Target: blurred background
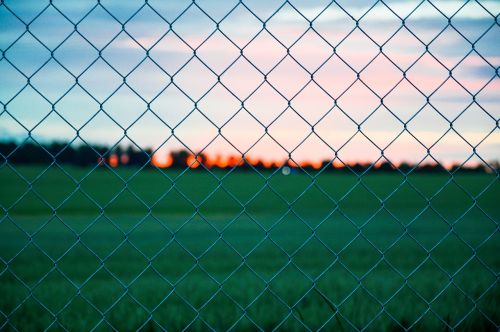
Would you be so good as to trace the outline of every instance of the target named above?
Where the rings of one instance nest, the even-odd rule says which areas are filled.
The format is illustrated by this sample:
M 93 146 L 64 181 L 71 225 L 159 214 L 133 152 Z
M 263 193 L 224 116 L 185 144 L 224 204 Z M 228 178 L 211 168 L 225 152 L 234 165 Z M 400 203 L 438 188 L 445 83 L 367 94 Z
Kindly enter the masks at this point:
M 418 5 L 419 1 L 338 1 L 252 1 L 247 3 L 204 1 L 147 2 L 103 0 L 100 7 L 93 1 L 53 1 L 53 7 L 44 1 L 7 1 L 0 8 L 0 46 L 3 51 L 0 63 L 0 98 L 5 110 L 0 116 L 0 138 L 21 141 L 29 135 L 38 142 L 67 141 L 159 149 L 159 157 L 178 147 L 212 155 L 242 155 L 269 161 L 288 159 L 289 152 L 296 162 L 333 159 L 335 150 L 344 162 L 365 162 L 378 160 L 381 148 L 392 162 L 417 163 L 428 158 L 427 147 L 435 159 L 449 166 L 453 163 L 475 164 L 496 159 L 500 150 L 498 77 L 500 28 L 495 19 L 500 7 L 498 1 L 439 1 Z

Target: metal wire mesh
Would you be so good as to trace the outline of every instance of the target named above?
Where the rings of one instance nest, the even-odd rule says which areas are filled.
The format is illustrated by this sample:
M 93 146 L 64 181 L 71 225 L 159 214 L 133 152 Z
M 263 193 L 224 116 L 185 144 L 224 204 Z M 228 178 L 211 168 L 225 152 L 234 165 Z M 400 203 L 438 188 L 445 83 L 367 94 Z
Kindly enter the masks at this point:
M 1 224 L 13 223 L 28 241 L 10 257 L 2 256 L 0 275 L 20 283 L 28 293 L 0 309 L 1 329 L 23 329 L 12 319 L 27 302 L 34 302 L 50 315 L 43 329 L 68 329 L 60 316 L 78 300 L 93 308 L 99 317 L 86 328 L 117 328 L 108 314 L 124 299 L 130 299 L 128 306 L 147 313 L 137 328 L 182 329 L 199 327 L 217 329 L 202 313 L 222 295 L 240 315 L 224 327 L 237 329 L 243 320 L 248 320 L 251 329 L 287 329 L 288 319 L 294 320 L 300 329 L 348 329 L 361 330 L 377 328 L 378 318 L 385 317 L 398 328 L 413 329 L 430 313 L 446 328 L 456 329 L 475 312 L 498 330 L 500 321 L 484 311 L 481 302 L 486 295 L 498 289 L 498 264 L 483 260 L 477 253 L 486 245 L 499 239 L 498 214 L 482 207 L 477 201 L 498 185 L 499 169 L 480 152 L 481 145 L 499 132 L 498 106 L 486 107 L 480 96 L 499 80 L 498 48 L 494 48 L 493 55 L 484 54 L 478 46 L 482 40 L 499 29 L 499 8 L 486 1 L 457 1 L 451 11 L 444 1 L 411 2 L 410 10 L 402 13 L 400 4 L 382 0 L 372 2 L 360 12 L 339 1 L 323 2 L 311 16 L 297 1 L 282 1 L 267 12 L 259 11 L 255 1 L 239 1 L 211 4 L 193 0 L 182 4 L 175 13 L 162 11 L 164 4 L 145 0 L 126 13 L 116 10 L 116 2 L 87 1 L 78 15 L 70 15 L 63 1 L 40 1 L 36 4 L 2 0 L 0 6 L 5 24 L 21 26 L 13 34 L 0 34 L 2 44 L 0 65 L 19 76 L 20 85 L 8 80 L 2 87 L 0 121 L 12 121 L 27 134 L 21 143 L 4 155 L 2 167 L 22 179 L 26 189 L 10 188 L 20 194 L 9 204 L 2 203 Z M 201 201 L 194 200 L 175 184 L 192 175 L 189 167 L 173 175 L 154 166 L 170 184 L 155 202 L 146 201 L 133 190 L 132 182 L 150 167 L 154 152 L 174 139 L 192 154 L 203 152 L 217 139 L 227 142 L 243 161 L 261 141 L 269 140 L 281 148 L 290 163 L 301 169 L 310 182 L 291 200 L 271 182 L 282 173 L 279 166 L 268 172 L 250 165 L 250 170 L 263 183 L 248 200 L 241 200 L 225 184 L 237 170 L 237 164 L 222 175 L 203 163 L 198 166 L 215 181 Z M 75 143 L 87 144 L 95 154 L 104 159 L 124 141 L 129 141 L 144 157 L 144 162 L 127 177 L 108 164 L 97 162 L 81 177 L 76 177 L 59 163 L 63 150 Z M 175 245 L 188 254 L 190 265 L 175 282 L 166 278 L 156 269 L 156 276 L 171 289 L 155 307 L 147 307 L 131 289 L 151 268 L 158 257 Z M 445 167 L 446 180 L 431 196 L 408 180 L 424 162 L 443 163 L 432 150 L 451 133 L 460 137 L 466 157 L 452 169 Z M 26 142 L 38 143 L 50 157 L 50 165 L 31 178 L 10 162 Z M 54 311 L 35 293 L 53 272 L 57 272 L 77 292 Z M 96 257 L 98 264 L 83 282 L 77 282 L 59 267 L 67 255 L 81 245 Z M 98 254 L 82 237 L 102 218 L 116 227 L 121 239 L 107 255 Z M 163 222 L 150 212 L 160 201 L 173 193 L 180 195 L 193 212 L 176 227 Z M 173 86 L 187 99 L 190 106 L 175 125 L 165 121 L 154 106 L 154 101 Z M 104 308 L 99 307 L 81 291 L 104 271 L 119 285 L 121 295 Z M 171 235 L 151 255 L 131 241 L 131 236 L 149 218 L 155 219 Z M 472 252 L 466 262 L 454 272 L 448 272 L 432 254 L 450 235 Z M 285 263 L 269 278 L 262 277 L 248 261 L 261 245 L 269 242 L 286 256 Z M 244 305 L 223 287 L 242 267 L 266 285 Z M 53 255 L 37 243 L 36 238 L 54 219 L 72 234 L 74 242 L 58 255 Z M 332 158 L 313 173 L 292 156 L 312 136 L 329 148 Z M 32 247 L 53 265 L 34 283 L 26 283 L 12 267 Z M 45 126 L 46 120 L 55 114 L 70 128 L 71 140 L 55 153 L 34 134 Z M 70 181 L 72 190 L 57 204 L 34 188 L 35 183 L 54 167 Z M 243 254 L 226 238 L 230 228 L 244 215 L 262 232 L 259 241 Z M 333 214 L 341 214 L 356 232 L 334 251 L 318 233 L 320 228 Z M 430 248 L 409 231 L 411 224 L 430 211 L 449 227 Z M 332 261 L 315 276 L 306 273 L 293 257 L 313 241 L 321 243 Z M 127 282 L 112 270 L 112 256 L 126 246 L 131 246 L 148 263 Z M 106 214 L 125 193 L 138 202 L 145 214 L 127 231 Z M 194 113 L 203 116 L 216 135 L 196 152 L 179 132 Z M 111 147 L 99 150 L 83 134 L 90 123 L 104 114 L 120 132 Z M 341 197 L 334 197 L 317 182 L 333 163 L 341 164 L 356 181 Z M 121 185 L 104 205 L 81 185 L 104 166 Z M 77 195 L 92 202 L 99 214 L 82 229 L 76 229 L 60 212 Z M 212 294 L 199 305 L 194 305 L 188 294 L 176 290 L 195 270 L 201 270 L 216 286 Z M 149 150 L 130 133 L 149 115 L 163 124 L 168 134 L 156 150 Z M 310 286 L 292 303 L 282 299 L 283 295 L 271 286 L 273 281 L 289 268 L 295 269 Z M 225 279 L 219 280 L 200 262 L 220 244 L 240 261 Z M 455 228 L 473 209 L 493 225 L 488 236 L 472 246 Z M 196 253 L 176 236 L 188 225 L 198 222 L 197 217 L 218 235 L 207 247 Z M 279 219 L 268 226 L 251 213 L 251 205 L 265 191 L 273 192 L 285 206 Z M 402 170 L 387 154 L 403 136 L 410 136 L 425 152 L 410 169 Z M 439 285 L 435 296 L 428 300 L 408 281 L 429 263 L 443 271 L 446 281 Z M 20 217 L 13 213 L 28 195 L 34 195 L 50 212 L 50 219 L 29 231 Z M 385 213 L 402 229 L 383 249 L 363 233 L 379 213 Z M 451 287 L 470 302 L 469 310 L 457 321 L 451 322 L 432 306 Z M 117 115 L 109 111 L 108 103 L 126 86 L 142 103 L 141 111 L 126 123 L 116 120 Z M 202 212 L 204 204 L 220 191 L 235 202 L 237 211 L 222 228 Z M 318 129 L 331 113 L 343 114 L 356 128 L 342 145 L 334 145 Z M 232 120 L 243 113 L 259 125 L 260 135 L 242 150 L 226 132 Z M 296 212 L 296 203 L 313 190 L 319 191 L 331 207 L 316 225 L 310 225 L 306 217 Z M 20 101 L 29 104 L 31 99 L 23 94 L 28 88 L 47 103 L 51 111 L 30 125 L 20 120 L 10 105 Z M 318 286 L 334 265 L 342 268 L 355 283 L 346 295 L 335 301 Z M 416 243 L 416 250 L 425 252 L 420 264 L 406 274 L 386 257 L 409 237 Z M 76 124 L 61 109 L 61 104 L 76 89 L 80 89 L 99 109 Z M 351 142 L 361 136 L 376 150 L 377 158 L 360 172 L 341 156 Z M 362 275 L 351 272 L 352 267 L 341 258 L 356 241 L 365 240 L 378 255 Z M 307 135 L 298 137 L 298 144 L 288 147 L 273 131 L 273 124 L 291 112 L 307 126 Z M 196 314 L 185 323 L 175 327 L 164 325 L 155 315 L 157 308 L 175 297 Z M 489 286 L 476 296 L 465 292 L 455 280 L 472 260 L 490 277 Z M 408 289 L 425 306 L 412 321 L 403 322 L 388 309 L 392 300 Z M 370 274 L 384 264 L 400 278 L 399 287 L 383 300 L 367 284 Z M 304 226 L 305 240 L 294 250 L 288 250 L 271 232 L 291 216 Z M 218 122 L 205 114 L 201 104 L 221 87 L 235 101 L 229 116 Z M 435 199 L 445 194 L 449 185 L 454 185 L 468 198 L 469 205 L 457 216 L 450 218 L 434 206 Z M 402 180 L 383 196 L 364 180 L 383 161 L 388 162 Z M 386 206 L 403 188 L 409 188 L 425 204 L 415 216 L 400 217 Z M 310 119 L 294 105 L 311 85 L 330 103 L 326 111 L 318 119 Z M 268 122 L 262 120 L 247 106 L 266 86 L 284 102 L 282 108 L 275 110 Z M 341 207 L 360 187 L 376 200 L 378 206 L 358 222 Z M 412 123 L 429 108 L 448 128 L 428 142 L 411 130 Z M 247 313 L 268 294 L 286 311 L 273 326 L 265 325 Z M 479 160 L 491 177 L 474 193 L 456 178 L 470 160 Z M 220 38 L 235 51 L 234 56 L 217 68 L 200 54 L 211 38 Z M 423 101 L 406 117 L 388 101 L 401 85 L 409 85 Z M 334 60 L 344 65 L 353 79 L 333 93 L 329 83 L 318 79 L 319 73 Z M 400 129 L 382 143 L 368 131 L 370 118 L 387 111 Z M 380 309 L 364 323 L 355 323 L 342 307 L 362 292 L 358 301 L 374 301 Z M 328 317 L 315 326 L 310 326 L 298 307 L 313 293 L 327 306 Z M 480 128 L 480 139 L 470 139 L 455 124 L 474 106 L 490 125 Z M 464 44 L 461 57 L 453 63 L 432 48 L 451 30 Z M 127 68 L 105 52 L 124 35 L 133 43 L 138 55 Z M 178 47 L 187 50 L 188 56 L 178 60 L 177 66 L 154 56 L 153 52 L 164 39 L 176 38 Z M 455 100 L 462 93 L 466 101 L 451 118 L 434 98 L 450 84 L 458 86 Z M 266 64 L 249 55 L 253 43 L 264 35 L 283 52 Z M 361 100 L 366 114 L 359 120 L 343 102 L 353 90 L 362 87 L 377 101 L 371 106 Z M 165 78 L 153 93 L 140 84 L 130 84 L 142 65 L 150 65 Z M 291 78 L 307 77 L 299 89 L 290 92 L 286 86 L 271 77 L 286 63 L 292 63 L 300 73 Z M 470 86 L 467 76 L 456 74 L 473 55 L 488 69 L 480 86 Z M 195 43 L 187 39 L 183 19 L 195 13 L 208 24 L 207 34 Z M 134 20 L 145 12 L 151 13 L 158 28 L 147 41 L 134 35 L 132 27 Z M 404 32 L 417 46 L 405 63 L 391 55 L 391 43 Z M 444 23 L 428 36 L 423 36 L 412 21 L 422 11 L 430 11 Z M 64 62 L 58 55 L 76 37 L 90 49 L 87 61 L 74 54 L 75 62 Z M 295 53 L 307 38 L 315 38 L 326 50 L 326 54 L 314 56 L 313 65 Z M 364 38 L 375 51 L 365 62 L 343 49 L 354 38 Z M 455 18 L 471 12 L 472 4 L 488 24 L 473 29 L 474 33 L 467 33 Z M 47 67 L 56 64 L 68 78 L 68 85 L 50 90 L 50 77 L 37 81 Z M 195 62 L 205 73 L 203 87 L 195 91 L 180 78 Z M 43 53 L 49 54 L 30 69 L 30 63 L 18 61 L 19 51 L 14 50 L 27 37 L 38 46 L 25 50 L 34 58 Z M 434 64 L 432 70 L 445 72 L 438 84 L 418 81 L 418 74 L 426 58 Z M 237 12 L 246 14 L 242 23 L 247 39 L 243 42 L 223 25 Z M 381 11 L 396 24 L 382 34 L 375 34 L 367 22 Z M 279 33 L 277 17 L 285 14 L 301 21 L 302 29 L 286 35 Z M 99 80 L 84 81 L 92 70 L 111 71 L 120 83 L 106 89 Z M 58 20 L 63 37 L 48 43 L 39 24 L 46 20 Z M 345 19 L 336 27 L 336 36 L 326 34 L 319 23 L 333 9 Z M 224 79 L 243 62 L 262 79 L 243 76 L 232 82 Z M 106 42 L 98 43 L 86 24 L 92 15 L 102 15 L 96 34 L 104 34 Z M 383 60 L 396 74 L 396 81 L 376 65 Z M 32 15 L 22 15 L 18 4 L 30 7 Z M 497 144 L 492 155 L 499 157 Z M 242 81 L 246 86 L 246 93 L 241 92 Z

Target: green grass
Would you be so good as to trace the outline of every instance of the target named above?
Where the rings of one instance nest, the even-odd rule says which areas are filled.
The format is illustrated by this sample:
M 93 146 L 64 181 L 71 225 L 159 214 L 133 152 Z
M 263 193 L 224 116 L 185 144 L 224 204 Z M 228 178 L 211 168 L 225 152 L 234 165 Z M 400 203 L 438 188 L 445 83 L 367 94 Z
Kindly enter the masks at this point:
M 307 174 L 283 175 L 236 173 L 189 171 L 181 176 L 175 171 L 142 170 L 122 169 L 115 171 L 65 168 L 78 184 L 56 167 L 16 167 L 17 172 L 33 184 L 32 189 L 8 166 L 0 169 L 0 204 L 9 211 L 3 212 L 0 224 L 0 311 L 0 325 L 3 329 L 40 330 L 47 328 L 78 330 L 93 328 L 131 330 L 142 327 L 148 330 L 193 328 L 198 330 L 235 328 L 241 330 L 269 329 L 300 330 L 307 328 L 345 331 L 364 328 L 369 324 L 368 330 L 397 330 L 411 326 L 419 330 L 445 329 L 447 324 L 460 330 L 496 330 L 500 322 L 500 291 L 497 278 L 500 267 L 498 222 L 500 189 L 498 178 L 491 174 L 457 174 L 452 183 L 447 175 L 413 175 L 405 179 L 399 174 L 369 174 L 360 180 L 349 174 L 322 174 L 313 182 Z

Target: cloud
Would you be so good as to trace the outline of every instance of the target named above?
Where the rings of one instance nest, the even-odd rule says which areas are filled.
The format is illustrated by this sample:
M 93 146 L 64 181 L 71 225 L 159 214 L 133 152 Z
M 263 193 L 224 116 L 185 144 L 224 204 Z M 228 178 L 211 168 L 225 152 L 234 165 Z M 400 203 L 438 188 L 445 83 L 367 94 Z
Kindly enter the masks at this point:
M 387 7 L 380 5 L 371 8 L 371 5 L 359 6 L 349 5 L 341 7 L 346 11 L 338 10 L 327 10 L 323 11 L 324 7 L 313 7 L 300 9 L 302 14 L 310 19 L 317 17 L 316 22 L 331 21 L 345 20 L 345 11 L 356 20 L 367 14 L 363 19 L 365 21 L 385 22 L 394 19 L 394 15 L 387 15 Z M 444 19 L 443 13 L 454 13 L 460 8 L 464 1 L 441 1 L 437 7 L 439 10 L 430 5 L 422 5 L 415 9 L 423 1 L 415 1 L 400 1 L 388 5 L 392 11 L 402 18 L 404 18 L 411 13 L 411 18 L 415 20 L 429 20 Z M 462 9 L 459 13 L 460 18 L 468 20 L 495 19 L 492 15 L 480 7 L 475 7 L 472 9 L 466 8 Z M 284 7 L 277 19 L 283 22 L 295 22 L 301 18 L 293 8 L 289 7 Z M 496 12 L 500 11 L 500 2 L 490 0 L 482 1 L 482 5 Z M 321 13 L 318 17 L 318 13 Z
M 137 43 L 123 33 L 101 55 L 122 73 L 127 82 L 144 97 L 153 96 L 171 81 L 154 66 L 141 66 L 131 74 L 126 75 L 146 57 L 145 49 L 152 47 L 149 55 L 168 73 L 173 74 L 193 57 L 193 51 L 171 32 L 157 43 L 168 25 L 159 26 L 147 20 L 147 16 L 138 16 L 129 29 Z M 286 49 L 264 30 L 242 53 L 265 74 L 286 54 Z M 355 79 L 356 74 L 335 55 L 313 75 L 322 88 L 336 96 Z M 197 49 L 197 56 L 219 74 L 241 53 L 227 42 L 220 32 Z M 97 57 L 97 51 L 76 35 L 55 52 L 55 58 L 77 75 Z M 310 34 L 291 47 L 290 54 L 311 71 L 334 53 L 333 49 L 310 30 Z M 241 60 L 220 77 L 222 82 L 242 99 L 264 79 L 252 66 Z M 267 125 L 286 108 L 286 101 L 268 86 L 244 103 L 253 115 Z M 404 70 L 426 50 L 422 43 L 408 33 L 401 33 L 383 47 L 384 52 Z M 182 87 L 190 97 L 196 97 L 216 82 L 216 77 L 195 60 L 174 77 L 174 82 Z M 280 13 L 271 19 L 268 28 L 275 37 L 293 41 L 310 27 L 307 22 L 287 4 Z M 350 65 L 368 63 L 380 50 L 358 30 L 336 49 L 338 54 Z M 168 124 L 175 126 L 193 107 L 193 101 L 180 93 L 169 93 L 169 88 L 151 106 Z M 335 4 L 317 18 L 319 33 L 334 45 L 355 25 Z M 457 78 L 470 89 L 477 90 L 494 75 L 494 69 L 473 52 L 456 70 Z M 426 99 L 406 82 L 390 93 L 386 100 L 391 110 L 406 121 Z M 346 113 L 360 121 L 379 104 L 380 100 L 367 89 L 352 87 L 339 103 Z M 334 106 L 334 101 L 317 89 L 308 95 L 306 90 L 290 102 L 298 113 L 313 122 L 320 118 L 326 110 Z M 278 66 L 267 78 L 280 92 L 300 90 L 311 77 L 288 57 L 289 67 Z M 381 56 L 360 77 L 375 90 L 389 90 L 403 75 Z M 418 61 L 416 68 L 408 71 L 407 77 L 420 89 L 436 86 L 449 75 L 428 55 Z M 240 47 L 246 44 L 262 27 L 261 23 L 248 20 L 244 13 L 235 13 L 219 27 Z M 106 66 L 93 65 L 78 81 L 95 96 L 99 96 L 99 91 L 122 84 L 123 79 Z M 196 119 L 191 117 L 176 129 L 194 151 L 205 146 L 216 129 L 200 116 Z M 156 118 L 144 119 L 129 131 L 133 139 L 145 147 L 159 145 L 171 133 Z M 326 117 L 317 127 L 324 139 L 337 146 L 358 128 L 353 124 L 341 122 L 342 114 L 337 108 L 331 118 Z M 210 103 L 203 99 L 197 105 L 208 115 L 225 120 L 240 107 L 240 102 L 226 92 L 217 94 L 212 90 Z M 269 131 L 291 150 L 298 138 L 302 138 L 310 132 L 305 123 L 289 111 L 294 120 L 277 121 Z M 430 49 L 437 58 L 455 64 L 470 50 L 470 46 L 456 35 L 444 36 L 441 44 L 432 43 Z M 410 17 L 419 22 L 413 31 L 427 33 L 432 39 L 448 21 L 427 2 Z M 90 98 L 81 91 L 65 97 L 55 105 L 57 110 L 63 109 L 66 117 L 80 123 L 96 111 L 83 101 Z M 361 22 L 367 22 L 366 33 L 388 38 L 388 20 L 396 20 L 395 29 L 401 27 L 396 16 L 387 15 L 387 8 L 380 2 Z M 484 27 L 494 22 L 488 13 L 476 5 L 475 9 L 464 8 L 460 13 L 458 30 L 481 34 Z M 104 29 L 109 23 L 105 15 L 89 16 L 81 31 L 91 42 L 106 45 L 114 36 L 114 31 Z M 257 132 L 248 118 L 236 117 L 223 130 L 235 145 L 244 149 Z M 113 143 L 124 134 L 105 117 L 94 120 L 83 132 L 95 142 Z M 201 28 L 188 11 L 183 21 L 173 27 L 192 48 L 198 46 L 210 32 Z M 140 103 L 137 108 L 131 100 L 116 94 L 118 103 L 106 102 L 103 108 L 116 118 L 129 123 L 146 107 Z M 439 110 L 446 114 L 461 108 L 459 94 L 465 92 L 455 84 L 444 87 L 430 100 L 438 104 Z M 36 43 L 21 38 L 18 43 L 24 52 L 7 51 L 5 56 L 25 70 L 36 64 Z M 66 89 L 60 71 L 47 68 L 40 83 L 35 75 L 31 82 L 47 94 L 61 95 Z M 0 62 L 0 74 L 7 85 L 0 83 L 0 101 L 5 102 L 23 80 L 16 84 L 16 72 L 5 59 Z M 369 137 L 383 142 L 396 135 L 401 126 L 394 129 L 389 122 L 375 117 L 368 121 Z M 494 33 L 488 33 L 477 45 L 477 51 L 495 67 L 500 63 L 500 53 Z M 40 126 L 37 135 L 72 138 L 75 134 L 55 119 Z M 492 82 L 489 89 L 478 94 L 478 101 L 492 113 L 497 111 L 500 100 L 495 92 L 497 85 Z M 310 141 L 295 153 L 300 158 L 328 157 L 329 149 L 319 149 L 320 144 Z M 34 97 L 18 97 L 27 104 L 18 109 L 19 117 L 29 122 L 36 120 Z M 359 159 L 366 155 L 366 142 L 359 140 L 350 144 L 343 154 L 347 159 Z M 473 118 L 460 129 L 469 137 L 478 138 L 489 129 Z M 1 25 L 0 45 L 7 44 L 25 31 L 14 25 Z M 176 9 L 168 7 L 174 2 L 157 3 L 151 0 L 150 5 L 162 12 L 175 16 L 192 1 L 176 3 Z M 428 141 L 435 136 L 439 128 L 432 127 L 433 117 L 422 118 L 424 126 L 417 134 Z M 401 148 L 394 149 L 394 159 L 407 157 L 416 143 L 407 137 L 401 139 Z M 355 17 L 360 17 L 370 8 L 366 1 L 345 4 L 345 10 Z M 403 17 L 417 6 L 417 1 L 397 2 L 389 6 Z M 260 159 L 274 155 L 272 142 L 259 144 L 252 150 Z M 299 8 L 306 17 L 313 19 L 324 9 L 305 1 Z M 133 6 L 115 0 L 103 2 L 124 17 Z M 49 26 L 33 25 L 34 31 L 54 40 L 62 36 L 49 34 L 58 26 L 49 22 Z M 0 134 L 14 136 L 24 132 L 0 118 Z M 435 4 L 445 13 L 452 13 L 461 6 L 459 1 L 440 1 Z M 64 10 L 76 17 L 78 12 L 85 12 L 79 4 L 64 6 Z M 227 145 L 212 145 L 209 150 L 222 154 L 232 152 Z M 266 1 L 257 0 L 251 4 L 257 12 L 265 12 Z M 446 149 L 460 151 L 460 140 L 448 140 Z M 500 11 L 500 1 L 483 1 L 490 10 Z M 199 4 L 203 9 L 218 3 L 210 0 Z M 486 154 L 495 156 L 493 148 L 488 148 Z M 276 155 L 286 153 L 280 148 L 276 148 Z M 499 144 L 496 137 L 489 145 Z M 15 10 L 22 11 L 24 7 L 20 4 Z M 103 130 L 109 126 L 115 131 Z M 60 106 L 66 101 L 69 107 Z

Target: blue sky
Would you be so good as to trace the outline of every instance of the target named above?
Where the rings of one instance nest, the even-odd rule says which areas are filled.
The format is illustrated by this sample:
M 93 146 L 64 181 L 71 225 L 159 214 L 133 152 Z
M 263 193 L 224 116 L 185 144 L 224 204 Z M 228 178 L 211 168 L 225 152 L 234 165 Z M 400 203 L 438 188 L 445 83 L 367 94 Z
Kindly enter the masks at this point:
M 494 18 L 500 11 L 500 3 L 496 1 L 387 1 L 383 3 L 371 1 L 289 1 L 195 1 L 130 1 L 58 1 L 11 1 L 0 7 L 0 49 L 5 53 L 0 62 L 0 101 L 5 110 L 0 116 L 0 134 L 4 139 L 26 137 L 29 132 L 37 140 L 72 140 L 77 134 L 86 142 L 127 145 L 132 142 L 142 147 L 160 147 L 164 151 L 183 146 L 193 150 L 222 155 L 247 153 L 258 158 L 282 159 L 290 155 L 296 160 L 333 158 L 335 150 L 344 161 L 366 161 L 379 159 L 381 150 L 393 161 L 417 162 L 426 158 L 427 147 L 436 159 L 445 162 L 460 162 L 498 159 L 500 151 L 500 134 L 497 122 L 500 117 L 500 45 L 500 27 Z

